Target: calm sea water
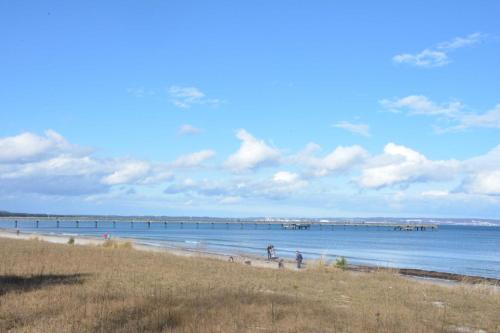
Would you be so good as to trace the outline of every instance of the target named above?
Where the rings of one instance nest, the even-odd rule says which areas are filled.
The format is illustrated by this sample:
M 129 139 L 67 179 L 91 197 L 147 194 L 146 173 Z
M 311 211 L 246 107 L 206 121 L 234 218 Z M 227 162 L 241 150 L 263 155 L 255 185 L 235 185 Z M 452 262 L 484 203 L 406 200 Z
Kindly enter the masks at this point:
M 116 229 L 111 222 L 99 222 L 99 226 L 96 230 L 93 222 L 80 222 L 80 227 L 76 228 L 74 222 L 61 221 L 58 229 L 55 221 L 42 221 L 37 229 L 32 221 L 23 221 L 18 226 L 21 231 L 41 233 L 98 236 L 108 233 L 113 236 L 132 239 L 138 243 L 160 246 L 193 249 L 236 255 L 241 254 L 266 255 L 265 247 L 269 244 L 274 244 L 279 257 L 292 258 L 296 250 L 301 250 L 306 261 L 324 256 L 330 261 L 339 256 L 345 256 L 350 263 L 402 268 L 414 268 L 480 276 L 500 278 L 500 227 L 458 226 L 440 226 L 437 231 L 395 231 L 391 228 L 377 227 L 345 227 L 341 226 L 325 227 L 314 226 L 309 230 L 282 230 L 280 225 L 259 225 L 221 224 L 209 225 L 190 223 L 170 223 L 166 226 L 152 223 L 149 229 L 145 223 L 135 223 L 133 228 L 127 222 L 116 222 Z M 0 221 L 0 228 L 13 228 L 13 221 Z

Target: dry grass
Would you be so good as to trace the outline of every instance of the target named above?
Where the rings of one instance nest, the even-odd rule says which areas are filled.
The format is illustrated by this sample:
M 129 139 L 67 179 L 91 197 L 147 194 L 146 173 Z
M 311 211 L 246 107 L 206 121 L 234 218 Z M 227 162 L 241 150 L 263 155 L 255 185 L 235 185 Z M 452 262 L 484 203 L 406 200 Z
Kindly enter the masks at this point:
M 121 248 L 124 249 L 132 249 L 132 242 L 128 241 L 121 241 L 111 240 L 107 240 L 101 245 L 106 248 L 117 249 Z
M 0 239 L 0 332 L 283 332 L 448 332 L 466 327 L 500 333 L 500 294 L 492 287 L 460 285 L 451 288 L 410 281 L 388 272 L 357 274 L 328 267 L 297 272 L 284 270 L 260 269 L 238 264 L 200 258 L 186 258 L 158 253 L 148 253 L 123 248 L 57 245 L 43 242 Z

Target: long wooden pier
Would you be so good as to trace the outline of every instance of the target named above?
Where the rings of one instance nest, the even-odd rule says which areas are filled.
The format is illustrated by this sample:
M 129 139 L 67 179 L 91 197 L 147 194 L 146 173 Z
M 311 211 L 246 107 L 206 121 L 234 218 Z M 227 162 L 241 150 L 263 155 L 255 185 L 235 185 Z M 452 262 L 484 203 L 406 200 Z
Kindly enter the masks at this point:
M 144 227 L 148 228 L 160 226 L 164 228 L 171 226 L 176 226 L 183 228 L 188 225 L 197 228 L 201 226 L 211 226 L 212 228 L 223 225 L 227 228 L 231 228 L 238 227 L 242 229 L 254 227 L 255 229 L 266 227 L 269 229 L 279 227 L 286 230 L 309 230 L 313 228 L 323 230 L 333 230 L 337 228 L 344 228 L 348 227 L 357 228 L 387 228 L 396 231 L 416 231 L 437 230 L 438 226 L 434 224 L 424 223 L 406 223 L 406 224 L 386 222 L 370 222 L 334 221 L 327 222 L 309 221 L 258 220 L 236 219 L 230 221 L 222 219 L 189 218 L 183 219 L 156 219 L 116 217 L 106 217 L 97 219 L 90 217 L 61 217 L 57 218 L 51 217 L 0 217 L 0 221 L 11 222 L 12 228 L 18 228 L 29 223 L 35 228 L 49 227 L 62 228 L 75 228 L 86 227 L 97 228 L 106 226 L 114 229 L 118 226 L 129 225 L 130 228 L 139 227 Z

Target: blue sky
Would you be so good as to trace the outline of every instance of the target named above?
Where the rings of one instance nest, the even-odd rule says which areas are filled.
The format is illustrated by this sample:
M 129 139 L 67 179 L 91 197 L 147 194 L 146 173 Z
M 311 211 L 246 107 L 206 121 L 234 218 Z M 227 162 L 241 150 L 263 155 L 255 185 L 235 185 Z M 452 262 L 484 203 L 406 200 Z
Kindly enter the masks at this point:
M 432 216 L 500 218 L 500 27 L 498 20 L 500 5 L 497 1 L 383 2 L 293 1 L 80 1 L 0 1 L 0 210 L 58 213 L 137 214 L 240 216 Z

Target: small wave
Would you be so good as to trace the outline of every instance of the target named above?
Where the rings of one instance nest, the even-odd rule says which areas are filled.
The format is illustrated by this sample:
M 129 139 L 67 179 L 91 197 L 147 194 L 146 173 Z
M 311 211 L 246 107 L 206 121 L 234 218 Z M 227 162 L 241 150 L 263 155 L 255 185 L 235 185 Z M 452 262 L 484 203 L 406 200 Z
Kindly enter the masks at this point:
M 155 247 L 167 247 L 166 245 L 158 243 L 150 242 L 146 242 L 140 241 L 142 242 L 138 242 L 138 244 L 143 245 Z

